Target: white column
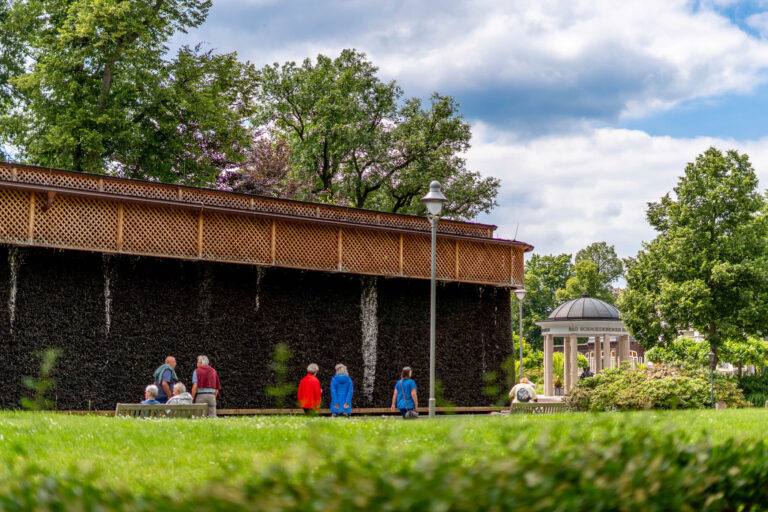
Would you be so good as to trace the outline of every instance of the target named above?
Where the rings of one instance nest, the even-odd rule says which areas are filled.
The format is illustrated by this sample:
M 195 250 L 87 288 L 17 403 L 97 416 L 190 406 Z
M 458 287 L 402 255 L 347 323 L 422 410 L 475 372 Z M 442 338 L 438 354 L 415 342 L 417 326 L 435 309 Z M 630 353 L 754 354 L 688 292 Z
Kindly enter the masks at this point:
M 554 395 L 553 384 L 553 335 L 548 334 L 544 336 L 544 393 L 546 396 L 550 396 Z
M 566 335 L 563 339 L 563 379 L 564 391 L 567 393 L 570 389 L 570 347 L 570 339 Z
M 601 339 L 599 335 L 595 335 L 594 338 L 595 368 L 594 373 L 595 371 L 595 375 L 603 369 L 602 360 Z
M 622 335 L 618 337 L 619 351 L 620 358 L 619 359 L 620 363 L 626 361 L 630 361 L 630 350 L 629 335 Z
M 612 367 L 611 360 L 611 348 L 610 337 L 606 334 L 603 339 L 603 359 L 604 369 L 608 369 Z
M 578 340 L 577 335 L 573 334 L 570 336 L 571 344 L 571 388 L 574 387 L 578 380 Z

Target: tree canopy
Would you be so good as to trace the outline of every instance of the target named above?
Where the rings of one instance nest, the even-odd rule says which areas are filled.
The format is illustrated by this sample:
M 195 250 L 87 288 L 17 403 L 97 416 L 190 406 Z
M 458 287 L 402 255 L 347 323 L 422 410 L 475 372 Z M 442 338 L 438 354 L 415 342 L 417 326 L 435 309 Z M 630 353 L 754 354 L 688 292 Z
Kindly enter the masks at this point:
M 314 63 L 308 58 L 300 66 L 292 62 L 267 66 L 261 70 L 258 123 L 271 126 L 275 139 L 286 141 L 289 147 L 293 182 L 303 184 L 297 193 L 300 198 L 401 213 L 423 213 L 423 206 L 419 200 L 427 192 L 430 180 L 440 181 L 449 200 L 445 216 L 468 219 L 495 207 L 499 180 L 468 170 L 463 154 L 469 148 L 470 128 L 458 112 L 458 105 L 451 97 L 433 94 L 426 107 L 419 98 L 403 98 L 403 91 L 394 81 L 382 82 L 377 76 L 377 69 L 361 52 L 345 49 L 336 59 L 319 55 Z
M 166 42 L 176 33 L 200 25 L 207 16 L 211 0 L 40 0 L 12 2 L 4 11 L 0 7 L 0 102 L 5 101 L 0 120 L 0 139 L 17 150 L 21 158 L 37 164 L 93 172 L 109 169 L 128 176 L 198 184 L 211 184 L 224 166 L 242 159 L 242 148 L 249 143 L 249 131 L 244 123 L 253 111 L 252 99 L 256 73 L 250 64 L 239 62 L 234 54 L 218 55 L 195 48 L 181 47 L 174 59 L 166 60 Z
M 693 329 L 702 333 L 715 353 L 726 339 L 739 339 L 748 334 L 761 335 L 765 333 L 768 320 L 768 270 L 766 259 L 768 228 L 764 197 L 757 191 L 758 180 L 747 156 L 734 151 L 723 153 L 714 148 L 710 148 L 685 167 L 685 173 L 674 188 L 674 196 L 668 193 L 657 202 L 648 204 L 647 219 L 659 234 L 628 262 L 626 277 L 627 285 L 619 304 L 624 322 L 637 339 L 647 346 L 675 339 L 679 331 Z

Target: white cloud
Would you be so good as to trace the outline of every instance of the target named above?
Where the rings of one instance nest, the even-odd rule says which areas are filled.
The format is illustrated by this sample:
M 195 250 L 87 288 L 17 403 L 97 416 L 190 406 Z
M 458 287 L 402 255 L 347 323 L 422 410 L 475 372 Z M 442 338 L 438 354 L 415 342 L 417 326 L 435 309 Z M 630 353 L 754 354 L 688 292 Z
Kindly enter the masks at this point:
M 319 3 L 252 1 L 247 4 L 220 0 L 214 6 L 209 22 L 188 38 L 205 40 L 224 50 L 235 49 L 258 65 L 313 57 L 320 53 L 335 55 L 343 48 L 354 47 L 367 52 L 386 78 L 399 81 L 409 95 L 426 94 L 435 90 L 481 102 L 488 96 L 529 125 L 543 118 L 543 125 L 552 126 L 565 119 L 606 121 L 643 116 L 691 99 L 751 91 L 768 78 L 768 41 L 751 36 L 717 11 L 722 1 L 694 3 L 684 0 L 626 0 L 619 3 L 607 0 L 519 0 L 513 3 L 488 0 L 441 2 L 440 7 L 424 2 L 347 2 L 338 0 Z M 763 26 L 767 20 L 759 13 L 750 19 L 753 26 Z
M 503 179 L 499 200 L 500 206 L 492 215 L 478 220 L 498 225 L 497 237 L 513 238 L 519 222 L 518 239 L 534 244 L 538 253 L 574 253 L 592 242 L 603 241 L 615 246 L 621 257 L 633 255 L 641 248 L 641 242 L 650 240 L 656 235 L 644 220 L 648 202 L 657 200 L 672 189 L 684 171 L 685 166 L 712 145 L 722 150 L 735 149 L 749 154 L 763 187 L 768 186 L 768 138 L 755 141 L 741 141 L 707 138 L 678 139 L 669 137 L 653 137 L 641 131 L 617 129 L 597 129 L 578 136 L 547 136 L 523 143 L 510 134 L 500 137 L 497 132 L 478 123 L 468 161 L 469 167 Z

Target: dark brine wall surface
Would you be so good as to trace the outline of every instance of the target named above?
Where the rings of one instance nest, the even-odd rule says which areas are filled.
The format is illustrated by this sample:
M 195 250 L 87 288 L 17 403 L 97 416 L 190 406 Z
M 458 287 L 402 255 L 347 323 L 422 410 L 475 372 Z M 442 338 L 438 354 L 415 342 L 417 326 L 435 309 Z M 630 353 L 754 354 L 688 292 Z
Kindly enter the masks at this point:
M 412 365 L 422 404 L 426 405 L 428 394 L 429 317 L 429 281 L 353 276 L 329 273 L 64 251 L 0 246 L 0 407 L 18 407 L 20 397 L 28 393 L 22 386 L 23 377 L 38 374 L 38 352 L 53 346 L 63 351 L 54 374 L 57 386 L 51 394 L 60 409 L 113 408 L 116 402 L 138 402 L 155 369 L 169 353 L 177 357 L 179 378 L 189 386 L 197 355 L 207 354 L 223 382 L 221 408 L 272 408 L 276 401 L 265 392 L 275 379 L 270 363 L 275 344 L 284 342 L 294 354 L 288 363 L 288 381 L 298 383 L 310 361 L 319 364 L 324 406 L 329 406 L 329 385 L 335 363 L 345 362 L 356 387 L 353 407 L 388 407 L 394 384 L 403 365 Z M 438 285 L 437 376 L 444 388 L 443 397 L 456 405 L 483 405 L 491 401 L 482 395 L 484 373 L 496 371 L 509 352 L 510 334 L 509 290 L 455 283 Z M 294 406 L 293 394 L 286 405 Z

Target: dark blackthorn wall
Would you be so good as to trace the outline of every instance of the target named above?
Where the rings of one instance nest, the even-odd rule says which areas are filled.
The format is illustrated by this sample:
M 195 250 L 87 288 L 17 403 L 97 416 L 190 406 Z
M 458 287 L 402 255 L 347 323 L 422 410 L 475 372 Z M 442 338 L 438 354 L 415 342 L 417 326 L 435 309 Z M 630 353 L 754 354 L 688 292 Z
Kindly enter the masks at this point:
M 117 402 L 137 402 L 156 368 L 168 354 L 177 356 L 179 377 L 189 386 L 197 355 L 206 353 L 221 377 L 223 392 L 220 408 L 262 408 L 276 405 L 265 389 L 275 380 L 269 365 L 275 344 L 285 342 L 294 354 L 288 364 L 289 380 L 299 382 L 309 361 L 319 364 L 326 408 L 329 396 L 329 383 L 335 363 L 344 361 L 356 386 L 354 407 L 388 407 L 393 387 L 403 365 L 412 365 L 423 405 L 428 398 L 429 281 L 392 278 L 375 278 L 306 271 L 99 254 L 31 248 L 0 249 L 0 407 L 17 407 L 23 394 L 22 377 L 36 374 L 40 365 L 35 353 L 53 346 L 63 351 L 55 371 L 57 408 L 62 409 L 110 408 Z M 444 387 L 443 397 L 456 405 L 483 405 L 491 401 L 482 395 L 484 372 L 496 371 L 509 351 L 510 333 L 509 290 L 453 283 L 438 285 L 437 377 Z M 361 292 L 365 280 L 375 279 L 378 299 L 378 336 L 375 386 L 372 401 L 362 395 L 363 365 L 361 324 Z M 11 251 L 22 261 L 17 267 L 15 308 L 11 308 Z M 110 301 L 108 333 L 105 304 Z

